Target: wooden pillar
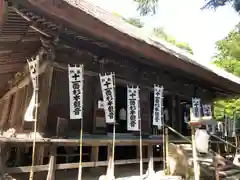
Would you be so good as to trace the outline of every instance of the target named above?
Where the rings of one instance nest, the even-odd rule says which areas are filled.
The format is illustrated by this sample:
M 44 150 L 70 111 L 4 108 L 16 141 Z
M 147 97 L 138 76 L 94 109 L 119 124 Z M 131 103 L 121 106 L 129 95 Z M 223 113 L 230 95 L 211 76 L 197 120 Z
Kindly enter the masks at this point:
M 83 132 L 86 133 L 91 133 L 94 122 L 93 123 L 94 117 L 94 107 L 93 109 L 94 103 L 94 97 L 95 83 L 95 77 L 89 76 L 84 76 L 84 93 L 83 91 L 84 96 L 83 101 L 84 106 L 83 119 L 84 119 L 83 124 Z M 100 80 L 98 79 L 97 79 L 98 81 Z M 98 83 L 100 83 L 99 81 Z
M 2 102 L 4 103 L 3 109 L 1 114 L 0 125 L 1 130 L 4 130 L 6 125 L 9 118 L 11 107 L 12 100 L 12 96 L 9 97 L 9 98 Z
M 55 145 L 51 145 L 50 148 L 49 164 L 49 167 L 47 176 L 47 180 L 55 180 L 55 176 L 56 164 L 56 159 L 57 155 L 56 151 L 56 147 Z
M 92 146 L 91 151 L 91 162 L 95 162 L 96 163 L 99 159 L 99 146 Z
M 148 166 L 148 175 L 150 175 L 154 174 L 154 167 L 153 152 L 153 146 L 149 144 L 148 147 L 148 157 L 149 161 Z
M 6 156 L 7 158 L 6 144 L 1 144 L 0 147 L 0 180 L 4 180 L 5 169 L 6 167 L 5 168 L 6 164 L 6 159 L 7 161 Z
M 108 178 L 113 178 L 114 174 L 114 168 L 113 157 L 114 155 L 112 153 L 112 144 L 111 144 L 109 146 L 108 144 L 108 149 L 107 153 L 108 151 L 107 155 L 108 159 L 107 174 L 106 174 Z
M 197 159 L 198 159 L 196 146 L 195 135 L 195 128 L 192 124 L 191 128 L 192 144 L 192 153 L 193 157 L 194 171 L 194 180 L 200 180 L 200 167 Z
M 141 124 L 143 135 L 144 133 L 148 134 L 151 134 L 151 119 L 150 102 L 150 90 L 146 88 L 141 88 L 140 93 L 140 107 L 141 111 L 140 109 L 141 115 Z
M 176 97 L 178 96 L 174 95 L 171 95 L 170 101 L 171 107 L 171 121 L 172 127 L 178 131 L 179 131 L 179 124 L 178 120 L 179 120 L 177 117 L 177 109 L 176 111 L 177 107 L 177 101 Z
M 47 123 L 48 111 L 50 98 L 52 86 L 53 68 L 53 66 L 49 66 L 45 69 L 47 70 L 41 75 L 40 79 L 40 83 L 39 102 L 39 110 L 38 119 L 37 132 L 42 133 L 44 136 L 45 130 L 45 128 Z M 36 164 L 43 164 L 44 154 L 44 146 L 37 146 L 36 153 Z
M 46 132 L 44 130 L 47 122 L 48 110 L 50 98 L 52 86 L 53 68 L 53 66 L 48 66 L 45 72 L 41 75 L 40 80 L 40 89 L 39 98 L 40 100 L 39 105 L 38 124 L 38 131 L 42 133 Z

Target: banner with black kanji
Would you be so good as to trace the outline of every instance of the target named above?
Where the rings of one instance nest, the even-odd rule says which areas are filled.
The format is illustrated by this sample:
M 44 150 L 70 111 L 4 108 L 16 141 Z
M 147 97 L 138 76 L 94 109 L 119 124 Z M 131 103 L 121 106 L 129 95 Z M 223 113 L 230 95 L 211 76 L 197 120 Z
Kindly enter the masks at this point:
M 83 92 L 84 70 L 83 65 L 68 65 L 68 70 L 69 88 L 69 103 L 70 119 L 82 119 L 83 117 Z
M 199 98 L 192 98 L 192 108 L 191 117 L 191 121 L 196 121 L 200 120 L 202 115 L 201 108 L 201 99 Z
M 34 121 L 36 120 L 34 116 L 34 112 L 36 111 L 37 105 L 36 93 L 38 93 L 39 92 L 35 91 L 39 89 L 38 81 L 39 75 L 39 55 L 36 56 L 27 61 L 28 63 L 29 71 L 31 78 L 33 86 L 33 93 L 31 99 L 24 115 L 24 121 Z
M 154 86 L 154 98 L 153 115 L 153 122 L 152 122 L 154 126 L 156 126 L 160 128 L 163 126 L 163 121 L 162 123 L 163 117 L 162 119 L 163 115 L 163 88 L 164 90 L 163 86 L 155 85 Z
M 130 131 L 139 131 L 140 129 L 140 120 L 141 122 L 140 113 L 140 103 L 139 92 L 140 90 L 138 86 L 136 87 L 132 87 L 128 86 L 127 89 L 127 130 Z
M 103 101 L 104 105 L 105 117 L 106 123 L 115 123 L 115 82 L 115 77 L 114 73 L 109 73 L 111 74 L 100 75 L 101 91 L 102 89 Z

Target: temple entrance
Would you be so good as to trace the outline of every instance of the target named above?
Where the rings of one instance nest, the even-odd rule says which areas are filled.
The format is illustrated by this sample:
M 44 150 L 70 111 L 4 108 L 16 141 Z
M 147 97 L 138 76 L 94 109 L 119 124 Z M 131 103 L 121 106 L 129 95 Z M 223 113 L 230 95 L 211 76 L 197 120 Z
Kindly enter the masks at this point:
M 170 116 L 170 114 L 171 110 L 169 104 L 170 106 L 170 102 L 168 102 L 172 99 L 171 98 L 169 95 L 165 95 L 163 101 L 163 108 L 164 122 L 169 125 L 171 125 Z M 153 126 L 152 121 L 153 121 L 153 117 L 152 113 L 153 115 L 154 99 L 154 92 L 151 92 L 150 95 L 150 101 L 151 121 L 152 133 L 155 134 L 159 134 L 159 132 L 158 128 Z
M 116 85 L 116 108 L 115 106 L 116 114 L 116 133 L 128 133 L 127 128 L 127 87 L 123 85 Z M 112 133 L 113 131 L 113 125 L 107 125 L 108 127 L 108 133 Z
M 116 132 L 119 133 L 125 133 L 129 132 L 127 130 L 127 87 L 122 85 L 123 86 L 117 85 L 116 88 L 116 124 Z
M 181 100 L 180 103 L 180 113 L 181 129 L 181 133 L 186 136 L 190 136 L 191 135 L 191 131 L 190 127 L 187 122 L 190 121 L 190 113 L 191 101 L 185 100 Z

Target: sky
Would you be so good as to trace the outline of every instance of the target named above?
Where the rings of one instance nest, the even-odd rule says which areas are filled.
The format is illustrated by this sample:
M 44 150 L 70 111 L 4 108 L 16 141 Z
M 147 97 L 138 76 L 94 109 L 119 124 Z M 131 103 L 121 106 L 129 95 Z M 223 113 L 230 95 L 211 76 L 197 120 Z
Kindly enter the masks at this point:
M 212 10 L 199 10 L 204 4 L 204 0 L 159 0 L 159 3 L 156 15 L 151 15 L 144 17 L 139 16 L 139 12 L 136 11 L 136 4 L 131 0 L 87 0 L 92 2 L 98 6 L 110 12 L 115 12 L 127 18 L 129 17 L 140 18 L 145 25 L 143 30 L 149 34 L 154 27 L 164 27 L 164 28 L 168 34 L 174 37 L 179 41 L 186 42 L 190 45 L 193 50 L 194 56 L 198 59 L 202 61 L 209 62 L 216 53 L 215 43 L 219 40 L 224 38 L 234 27 L 240 20 L 238 15 L 233 9 L 231 5 L 224 6 L 217 9 L 216 11 Z

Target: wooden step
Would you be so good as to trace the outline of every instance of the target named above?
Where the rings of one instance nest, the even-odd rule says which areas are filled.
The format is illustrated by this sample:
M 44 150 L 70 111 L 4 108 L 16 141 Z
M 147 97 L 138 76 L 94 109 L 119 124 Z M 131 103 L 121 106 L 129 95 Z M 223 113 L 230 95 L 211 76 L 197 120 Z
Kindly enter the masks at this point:
M 238 174 L 240 174 L 240 170 L 238 169 L 232 169 L 225 171 L 220 171 L 219 173 L 221 178 L 222 177 L 227 177 L 232 176 Z
M 202 154 L 198 153 L 198 162 L 200 163 L 201 171 L 201 176 L 205 176 L 203 175 L 213 178 L 215 178 L 215 167 L 213 163 L 213 157 L 217 158 L 219 163 L 220 163 L 218 167 L 219 175 L 221 180 L 240 180 L 240 167 L 234 165 L 232 161 L 230 161 L 222 156 L 218 155 L 214 156 L 212 153 L 206 154 Z M 191 161 L 193 160 L 192 155 L 192 148 L 191 144 L 178 144 L 178 146 L 182 148 L 187 154 L 187 155 Z

